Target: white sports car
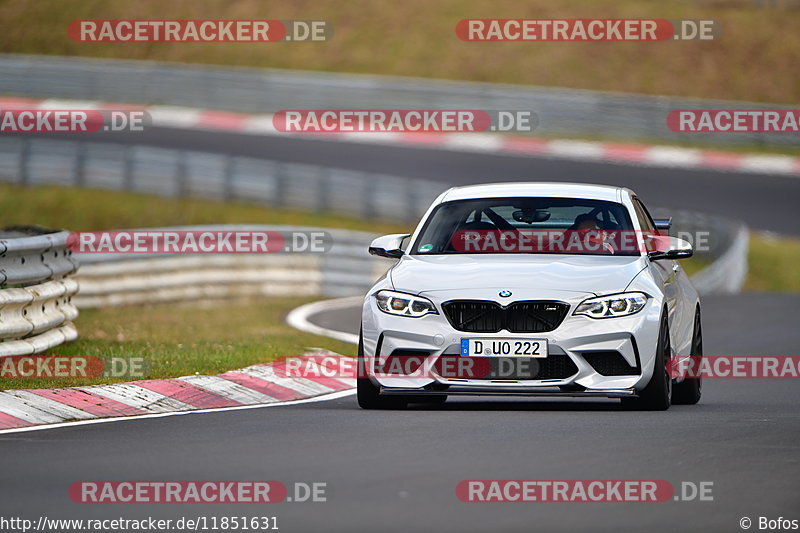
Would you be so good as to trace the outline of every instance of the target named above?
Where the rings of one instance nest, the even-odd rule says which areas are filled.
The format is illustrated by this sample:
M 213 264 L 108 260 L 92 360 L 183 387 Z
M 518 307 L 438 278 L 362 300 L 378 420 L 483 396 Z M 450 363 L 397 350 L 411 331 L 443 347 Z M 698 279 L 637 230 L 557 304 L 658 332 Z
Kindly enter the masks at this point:
M 409 403 L 440 403 L 454 395 L 504 395 L 620 398 L 625 406 L 664 411 L 673 403 L 696 404 L 701 395 L 701 379 L 675 378 L 669 369 L 675 358 L 703 355 L 699 296 L 676 260 L 693 255 L 691 244 L 658 231 L 669 229 L 670 219 L 654 220 L 634 192 L 621 187 L 557 183 L 504 183 L 451 188 L 432 203 L 413 235 L 388 235 L 374 240 L 370 247 L 371 254 L 400 259 L 371 289 L 364 300 L 359 348 L 358 404 L 365 409 L 402 408 Z

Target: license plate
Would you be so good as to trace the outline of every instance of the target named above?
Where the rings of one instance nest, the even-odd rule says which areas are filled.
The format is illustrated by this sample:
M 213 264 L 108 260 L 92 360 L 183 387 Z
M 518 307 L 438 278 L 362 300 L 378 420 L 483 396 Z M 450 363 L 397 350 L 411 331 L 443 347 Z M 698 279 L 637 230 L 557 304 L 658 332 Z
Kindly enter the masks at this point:
M 546 339 L 495 338 L 481 338 L 475 339 L 461 338 L 461 356 L 468 356 L 499 357 L 515 357 L 546 358 L 548 355 L 548 343 Z

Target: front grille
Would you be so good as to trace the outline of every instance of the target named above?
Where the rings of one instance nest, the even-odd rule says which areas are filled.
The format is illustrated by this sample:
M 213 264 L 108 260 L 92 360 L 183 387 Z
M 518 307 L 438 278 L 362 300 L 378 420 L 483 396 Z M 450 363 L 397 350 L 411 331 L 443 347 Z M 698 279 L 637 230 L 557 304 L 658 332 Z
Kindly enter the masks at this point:
M 557 328 L 565 317 L 569 309 L 569 305 L 563 302 L 551 301 L 523 301 L 515 302 L 506 307 L 492 301 L 476 300 L 452 300 L 442 305 L 446 317 L 452 326 L 459 331 L 478 333 L 495 333 L 504 329 L 513 333 L 538 333 L 551 331 Z
M 606 376 L 638 375 L 642 373 L 639 368 L 630 366 L 623 356 L 618 351 L 599 351 L 597 352 L 586 352 L 582 353 L 583 357 L 594 370 L 601 375 Z

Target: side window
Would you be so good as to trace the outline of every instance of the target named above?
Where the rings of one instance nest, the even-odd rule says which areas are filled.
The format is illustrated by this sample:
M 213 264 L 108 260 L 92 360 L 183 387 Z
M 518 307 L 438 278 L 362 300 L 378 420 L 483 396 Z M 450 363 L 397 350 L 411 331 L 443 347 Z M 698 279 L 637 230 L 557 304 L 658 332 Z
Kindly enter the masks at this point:
M 655 232 L 655 226 L 649 214 L 643 205 L 635 196 L 632 200 L 633 200 L 634 209 L 640 224 L 642 231 L 647 232 Z
M 640 200 L 639 203 L 650 225 L 653 229 L 653 230 L 657 232 L 654 220 L 646 206 Z

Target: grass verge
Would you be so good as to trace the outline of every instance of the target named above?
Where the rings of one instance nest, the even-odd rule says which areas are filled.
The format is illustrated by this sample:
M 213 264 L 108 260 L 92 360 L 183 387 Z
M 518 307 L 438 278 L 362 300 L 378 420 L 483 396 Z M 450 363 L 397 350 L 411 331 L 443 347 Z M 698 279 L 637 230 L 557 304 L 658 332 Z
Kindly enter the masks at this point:
M 791 104 L 800 100 L 800 84 L 790 82 L 800 50 L 797 1 L 682 1 L 654 3 L 643 0 L 573 0 L 569 2 L 501 0 L 407 0 L 403 2 L 308 0 L 266 4 L 260 0 L 172 0 L 140 0 L 134 3 L 87 0 L 67 4 L 59 0 L 4 0 L 0 4 L 0 52 L 68 55 L 206 63 L 233 66 L 248 66 L 413 76 L 630 92 L 759 101 Z M 333 27 L 333 39 L 324 43 L 84 43 L 71 41 L 66 30 L 72 20 L 157 19 L 267 19 L 328 20 Z M 721 26 L 719 38 L 712 41 L 664 42 L 463 42 L 455 34 L 456 23 L 463 18 L 655 18 L 675 19 L 713 19 Z
M 127 192 L 55 186 L 25 187 L 0 183 L 0 227 L 11 225 L 39 225 L 51 228 L 64 228 L 74 231 L 85 231 L 200 224 L 276 224 L 329 227 L 368 231 L 375 233 L 394 233 L 410 230 L 408 226 L 392 222 L 370 221 L 328 213 L 294 211 L 249 204 L 185 198 L 171 198 Z
M 77 322 L 80 339 L 48 351 L 49 355 L 109 358 L 143 358 L 147 376 L 85 379 L 44 379 L 34 378 L 0 379 L 0 389 L 68 387 L 155 378 L 176 377 L 195 374 L 214 374 L 280 358 L 300 355 L 307 347 L 320 346 L 347 355 L 355 355 L 355 346 L 295 330 L 283 321 L 289 310 L 313 300 L 292 298 L 275 298 L 249 302 L 208 304 L 184 303 L 83 310 Z
M 771 234 L 753 233 L 750 238 L 748 260 L 749 270 L 744 289 L 754 291 L 800 292 L 800 239 L 795 238 L 779 237 Z

